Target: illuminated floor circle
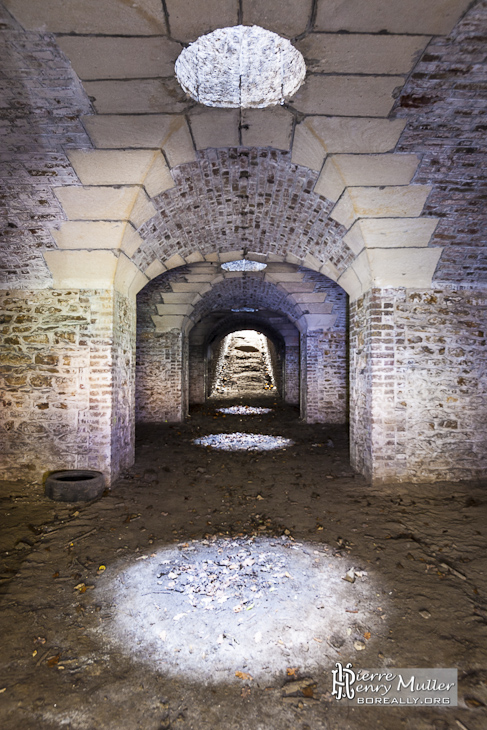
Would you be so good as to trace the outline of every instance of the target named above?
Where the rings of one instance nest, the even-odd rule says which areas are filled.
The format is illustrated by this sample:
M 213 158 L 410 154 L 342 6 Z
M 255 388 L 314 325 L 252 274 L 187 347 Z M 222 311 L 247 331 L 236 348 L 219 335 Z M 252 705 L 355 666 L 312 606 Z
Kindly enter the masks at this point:
M 228 415 L 261 415 L 266 414 L 274 410 L 270 408 L 257 407 L 245 406 L 230 406 L 232 407 L 220 408 L 216 411 Z
M 194 444 L 206 447 L 212 447 L 213 449 L 229 451 L 266 451 L 278 449 L 283 449 L 293 445 L 293 441 L 280 436 L 273 436 L 261 434 L 253 434 L 238 432 L 232 433 L 214 434 L 198 438 L 194 440 Z
M 286 671 L 291 666 L 307 671 L 330 666 L 341 656 L 355 655 L 357 640 L 365 646 L 364 632 L 384 632 L 384 625 L 373 611 L 374 589 L 365 576 L 352 584 L 342 579 L 348 565 L 346 559 L 334 557 L 328 547 L 290 542 L 288 538 L 252 538 L 242 537 L 195 541 L 164 550 L 137 562 L 117 575 L 106 589 L 111 605 L 112 621 L 99 629 L 126 653 L 160 671 L 205 683 L 235 681 L 235 672 L 246 672 L 256 680 Z

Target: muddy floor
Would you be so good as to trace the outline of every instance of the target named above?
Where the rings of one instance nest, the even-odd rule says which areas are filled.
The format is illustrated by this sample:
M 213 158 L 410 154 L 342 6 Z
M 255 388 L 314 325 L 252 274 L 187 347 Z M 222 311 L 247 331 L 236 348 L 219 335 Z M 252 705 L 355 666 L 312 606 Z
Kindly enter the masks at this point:
M 98 502 L 69 504 L 48 501 L 39 485 L 1 484 L 1 553 L 0 614 L 2 643 L 0 675 L 0 727 L 4 730 L 217 730 L 485 730 L 487 726 L 487 619 L 486 574 L 487 513 L 486 484 L 438 484 L 371 487 L 349 467 L 347 433 L 342 427 L 301 424 L 296 409 L 284 407 L 271 396 L 247 405 L 272 407 L 270 414 L 226 416 L 215 409 L 240 402 L 215 401 L 194 410 L 184 424 L 138 428 L 136 464 Z M 351 707 L 332 696 L 332 670 L 337 662 L 365 668 L 457 667 L 459 680 L 459 707 Z M 227 452 L 193 445 L 195 437 L 230 432 L 266 434 L 293 440 L 294 445 L 272 451 Z

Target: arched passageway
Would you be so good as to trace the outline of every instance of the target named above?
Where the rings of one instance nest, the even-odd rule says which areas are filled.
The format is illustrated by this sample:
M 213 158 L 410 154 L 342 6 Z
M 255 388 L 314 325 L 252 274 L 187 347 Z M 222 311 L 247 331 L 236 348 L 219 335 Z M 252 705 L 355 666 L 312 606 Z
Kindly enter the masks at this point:
M 210 345 L 209 359 L 208 396 L 223 396 L 231 398 L 246 396 L 262 396 L 267 391 L 272 391 L 280 396 L 280 384 L 282 380 L 280 355 L 272 341 L 264 335 L 252 329 L 242 329 L 229 334 Z
M 323 274 L 289 263 L 269 263 L 258 270 L 229 271 L 219 263 L 196 263 L 189 266 L 178 267 L 157 277 L 139 293 L 137 321 L 136 418 L 138 422 L 182 421 L 190 405 L 204 403 L 211 391 L 211 383 L 219 356 L 215 349 L 224 338 L 240 329 L 254 329 L 272 342 L 267 355 L 273 364 L 275 387 L 286 403 L 300 406 L 301 417 L 308 422 L 346 423 L 348 417 L 347 326 L 347 296 L 340 287 Z

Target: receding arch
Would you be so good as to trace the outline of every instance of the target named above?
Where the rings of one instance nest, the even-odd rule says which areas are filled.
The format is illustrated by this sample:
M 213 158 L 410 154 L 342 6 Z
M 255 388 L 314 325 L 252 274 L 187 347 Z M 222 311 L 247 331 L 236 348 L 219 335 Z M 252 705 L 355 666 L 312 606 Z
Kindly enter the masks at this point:
M 299 353 L 300 335 L 296 326 L 282 313 L 266 310 L 259 314 L 255 313 L 231 313 L 226 315 L 218 312 L 210 312 L 193 327 L 189 335 L 189 404 L 204 403 L 210 392 L 211 363 L 220 342 L 228 335 L 238 331 L 250 329 L 261 333 L 273 343 L 277 357 L 276 370 L 279 392 L 285 402 L 295 405 L 299 404 Z
M 285 344 L 283 381 L 285 398 L 292 403 L 300 402 L 301 416 L 309 422 L 326 421 L 341 423 L 346 421 L 346 315 L 347 295 L 335 282 L 319 273 L 296 265 L 271 263 L 265 271 L 251 272 L 222 272 L 220 265 L 214 262 L 199 262 L 194 264 L 178 267 L 159 276 L 139 294 L 139 303 L 136 389 L 137 417 L 139 421 L 181 420 L 187 412 L 190 400 L 202 403 L 207 394 L 205 386 L 207 369 L 205 348 L 209 334 L 221 322 L 244 323 L 257 320 L 273 330 L 276 324 Z M 250 313 L 231 312 L 233 309 L 255 309 Z M 168 386 L 162 391 L 157 385 L 163 378 Z

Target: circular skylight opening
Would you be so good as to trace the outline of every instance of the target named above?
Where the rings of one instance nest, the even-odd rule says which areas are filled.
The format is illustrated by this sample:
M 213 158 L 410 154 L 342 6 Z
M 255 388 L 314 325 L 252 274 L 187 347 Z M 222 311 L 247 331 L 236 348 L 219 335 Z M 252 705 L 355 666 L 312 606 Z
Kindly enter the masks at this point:
M 267 264 L 255 261 L 244 259 L 223 263 L 221 266 L 221 268 L 227 271 L 257 271 L 264 270 L 267 266 Z
M 304 81 L 306 69 L 303 57 L 287 40 L 259 26 L 237 26 L 219 29 L 199 38 L 182 51 L 175 64 L 176 76 L 184 91 L 195 100 L 207 106 L 234 108 L 261 108 L 282 103 L 294 94 Z

